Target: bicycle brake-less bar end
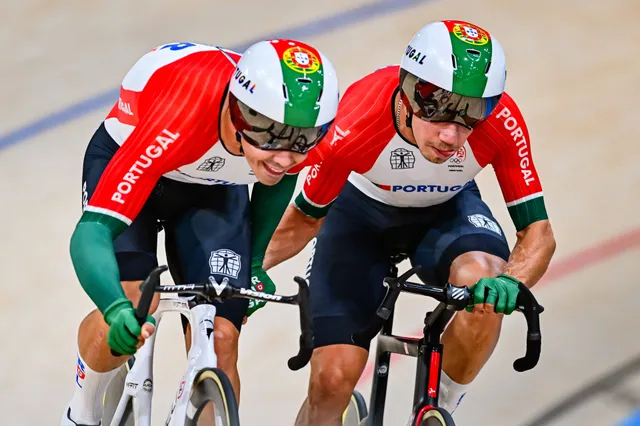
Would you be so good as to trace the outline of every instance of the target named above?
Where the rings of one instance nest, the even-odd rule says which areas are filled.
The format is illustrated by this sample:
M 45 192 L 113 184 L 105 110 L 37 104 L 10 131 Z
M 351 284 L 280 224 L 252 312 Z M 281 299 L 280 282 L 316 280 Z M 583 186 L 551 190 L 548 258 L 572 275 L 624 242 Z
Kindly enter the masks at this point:
M 528 287 L 520 282 L 519 287 L 520 292 L 518 297 L 517 304 L 521 309 L 527 321 L 527 343 L 525 356 L 517 360 L 513 363 L 513 367 L 516 371 L 521 372 L 527 371 L 535 367 L 539 360 L 541 352 L 542 340 L 539 317 L 540 313 L 545 309 L 538 303 Z
M 169 269 L 166 265 L 160 265 L 152 270 L 144 281 L 140 284 L 141 295 L 135 311 L 135 315 L 136 319 L 141 326 L 145 323 L 155 293 L 155 289 L 159 282 L 160 275 Z M 115 357 L 123 356 L 123 355 L 112 349 L 111 350 L 111 355 Z
M 310 361 L 313 352 L 314 344 L 312 321 L 309 302 L 309 288 L 306 280 L 298 276 L 293 279 L 298 285 L 299 289 L 297 299 L 300 316 L 300 323 L 301 333 L 299 341 L 300 348 L 298 354 L 288 360 L 288 366 L 293 372 L 302 368 Z

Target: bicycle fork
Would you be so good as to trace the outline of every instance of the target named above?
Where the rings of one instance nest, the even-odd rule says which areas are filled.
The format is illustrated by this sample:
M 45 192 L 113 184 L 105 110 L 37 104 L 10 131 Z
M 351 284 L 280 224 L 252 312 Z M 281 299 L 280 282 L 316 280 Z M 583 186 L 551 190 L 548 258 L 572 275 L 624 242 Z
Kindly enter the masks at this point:
M 424 335 L 422 339 L 404 338 L 392 335 L 392 331 L 394 311 L 391 312 L 378 337 L 375 368 L 373 376 L 370 404 L 370 412 L 367 422 L 367 426 L 383 426 L 385 402 L 387 393 L 389 368 L 391 353 L 395 353 L 417 357 L 416 377 L 411 425 L 430 407 L 438 407 L 438 401 L 440 393 L 440 374 L 441 376 L 443 347 L 440 341 L 440 335 L 455 312 L 446 310 L 445 306 L 441 304 L 432 313 L 428 313 L 425 319 Z

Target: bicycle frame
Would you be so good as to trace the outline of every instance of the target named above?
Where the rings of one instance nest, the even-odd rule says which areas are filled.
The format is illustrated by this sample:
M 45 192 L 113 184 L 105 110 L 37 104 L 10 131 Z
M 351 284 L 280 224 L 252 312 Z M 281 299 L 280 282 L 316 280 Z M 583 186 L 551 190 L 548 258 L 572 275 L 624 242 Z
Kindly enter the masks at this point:
M 411 425 L 421 414 L 424 409 L 438 406 L 440 382 L 440 374 L 442 366 L 442 351 L 443 347 L 440 341 L 440 335 L 455 312 L 446 310 L 442 303 L 432 312 L 427 313 L 425 320 L 424 336 L 420 338 L 411 338 L 392 335 L 393 315 L 393 310 L 377 339 L 376 363 L 373 376 L 370 403 L 370 409 L 367 421 L 367 426 L 382 426 L 383 422 L 388 380 L 390 358 L 393 353 L 417 358 L 416 376 Z
M 442 357 L 443 347 L 440 341 L 440 337 L 446 326 L 456 312 L 447 310 L 445 304 L 440 303 L 434 311 L 426 314 L 422 338 L 416 338 L 396 336 L 392 335 L 393 320 L 395 309 L 392 309 L 377 338 L 376 359 L 372 382 L 370 402 L 370 409 L 366 422 L 367 426 L 382 426 L 387 392 L 389 368 L 391 355 L 393 353 L 417 358 L 417 362 L 412 415 L 410 425 L 413 425 L 426 409 L 433 407 L 438 407 L 438 402 L 440 390 L 440 374 L 442 367 Z M 388 277 L 397 277 L 398 270 L 396 264 L 391 264 Z
M 192 345 L 188 354 L 188 364 L 164 426 L 183 426 L 185 417 L 188 413 L 189 395 L 195 378 L 199 371 L 205 368 L 215 368 L 217 364 L 217 357 L 214 351 L 214 339 L 213 326 L 217 308 L 211 304 L 199 304 L 190 309 L 187 298 L 166 298 L 161 300 L 157 310 L 153 315 L 156 321 L 156 332 L 146 340 L 143 346 L 137 351 L 134 365 L 128 373 L 126 378 L 124 390 L 110 426 L 118 426 L 122 418 L 129 400 L 135 397 L 133 415 L 136 426 L 151 426 L 151 415 L 153 388 L 153 359 L 155 340 L 158 328 L 165 313 L 170 312 L 178 312 L 187 317 L 191 326 Z

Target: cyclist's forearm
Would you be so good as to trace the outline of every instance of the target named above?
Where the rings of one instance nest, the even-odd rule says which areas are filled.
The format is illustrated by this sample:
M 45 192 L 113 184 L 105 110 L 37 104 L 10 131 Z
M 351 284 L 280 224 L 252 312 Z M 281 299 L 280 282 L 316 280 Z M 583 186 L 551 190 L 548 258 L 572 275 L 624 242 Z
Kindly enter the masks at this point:
M 297 175 L 285 175 L 279 183 L 273 186 L 269 186 L 258 183 L 254 184 L 251 200 L 251 208 L 252 238 L 251 244 L 252 252 L 252 259 L 261 261 L 264 257 L 267 246 L 274 232 L 280 221 L 287 206 L 291 200 L 297 181 Z
M 555 240 L 549 220 L 542 220 L 531 224 L 528 227 L 517 233 L 517 242 L 512 252 L 508 262 L 503 273 L 510 275 L 524 283 L 529 287 L 535 285 L 545 273 L 556 248 Z
M 119 298 L 126 297 L 121 285 L 118 266 L 114 252 L 113 241 L 113 232 L 105 224 L 88 222 L 81 222 L 77 226 L 71 238 L 70 249 L 71 257 L 76 274 L 83 288 L 98 308 L 103 313 L 109 305 Z
M 275 266 L 299 253 L 308 243 L 313 238 L 317 235 L 324 220 L 324 218 L 319 219 L 307 216 L 300 211 L 295 205 L 289 205 L 283 216 L 282 220 L 273 235 L 267 249 L 263 265 L 265 270 Z

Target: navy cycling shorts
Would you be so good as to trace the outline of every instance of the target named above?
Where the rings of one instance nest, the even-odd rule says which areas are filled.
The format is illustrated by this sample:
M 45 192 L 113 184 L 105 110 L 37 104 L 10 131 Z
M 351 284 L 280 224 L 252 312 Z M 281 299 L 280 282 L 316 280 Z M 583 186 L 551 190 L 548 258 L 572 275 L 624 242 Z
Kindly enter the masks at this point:
M 439 205 L 420 208 L 401 208 L 387 205 L 368 197 L 348 182 L 330 209 L 313 247 L 308 274 L 316 347 L 338 344 L 351 344 L 351 334 L 366 325 L 373 317 L 384 295 L 383 278 L 388 275 L 390 256 L 402 253 L 408 255 L 413 265 L 423 266 L 419 276 L 423 281 L 442 286 L 448 281 L 450 266 L 459 255 L 473 251 L 485 252 L 507 260 L 510 253 L 503 231 L 482 199 L 476 184 L 472 181 L 450 200 Z
M 211 275 L 219 281 L 226 277 L 235 286 L 249 288 L 251 267 L 249 194 L 247 186 L 203 185 L 180 182 L 165 178 L 160 178 L 137 218 L 113 242 L 122 282 L 143 280 L 158 263 L 157 254 L 157 236 L 161 228 L 165 229 L 165 248 L 171 274 L 176 284 L 184 283 L 207 282 Z M 102 124 L 93 135 L 85 154 L 83 166 L 83 198 L 90 199 L 98 184 L 100 177 L 119 146 L 111 137 Z M 218 316 L 228 319 L 240 330 L 248 305 L 248 299 L 231 299 L 222 303 L 216 302 Z

